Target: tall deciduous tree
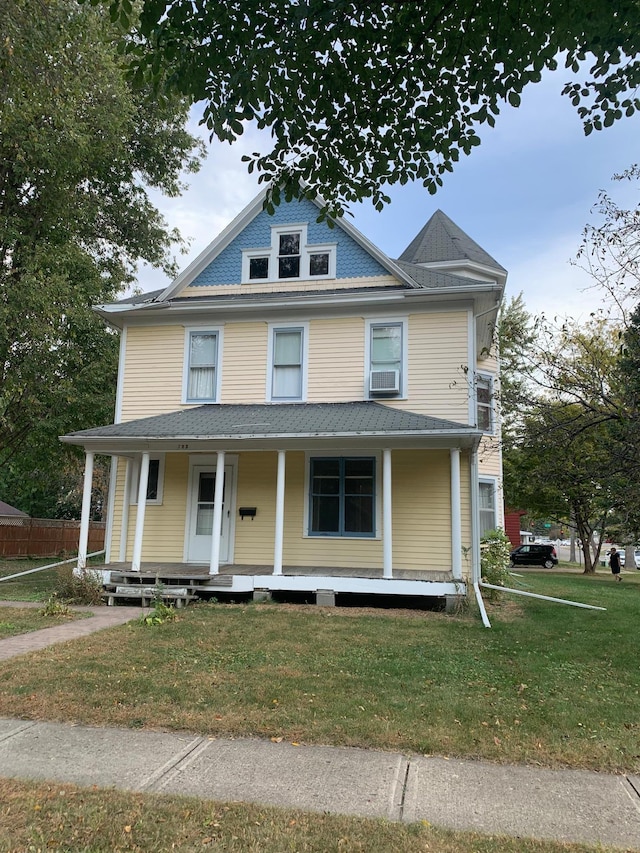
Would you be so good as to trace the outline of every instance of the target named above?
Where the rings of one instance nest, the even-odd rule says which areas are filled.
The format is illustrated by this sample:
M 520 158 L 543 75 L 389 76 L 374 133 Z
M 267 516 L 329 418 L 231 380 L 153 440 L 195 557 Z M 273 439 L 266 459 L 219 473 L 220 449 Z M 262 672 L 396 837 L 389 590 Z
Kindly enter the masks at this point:
M 561 521 L 571 518 L 581 543 L 586 572 L 594 571 L 601 539 L 594 539 L 594 531 L 603 532 L 614 510 L 619 506 L 616 484 L 622 464 L 618 438 L 621 414 L 619 384 L 616 380 L 616 368 L 620 352 L 620 341 L 617 329 L 602 318 L 593 318 L 587 323 L 566 322 L 559 328 L 540 322 L 534 339 L 519 367 L 520 388 L 523 393 L 518 404 L 518 417 L 512 418 L 504 453 L 505 491 L 509 504 Z
M 91 312 L 91 305 L 111 299 L 133 279 L 139 259 L 172 270 L 171 250 L 179 241 L 148 198 L 147 186 L 175 196 L 180 190 L 180 171 L 197 169 L 201 152 L 197 142 L 185 129 L 189 102 L 179 96 L 157 96 L 148 88 L 134 89 L 126 77 L 127 62 L 116 51 L 121 32 L 103 12 L 68 0 L 0 0 L 0 311 L 0 488 L 25 510 L 32 509 L 29 500 L 16 500 L 16 492 L 32 493 L 36 483 L 41 483 L 40 496 L 54 493 L 53 471 L 68 468 L 57 434 L 112 419 L 118 341 Z
M 573 79 L 563 87 L 583 121 L 586 134 L 638 110 L 637 88 L 640 80 L 640 7 L 636 0 L 537 0 L 525 4 L 518 0 L 443 0 L 439 2 L 380 0 L 218 0 L 142 0 L 140 25 L 136 27 L 131 0 L 90 0 L 108 4 L 113 18 L 133 27 L 127 48 L 135 58 L 140 79 L 171 67 L 170 81 L 181 92 L 204 102 L 206 127 L 221 140 L 236 140 L 248 120 L 271 131 L 272 149 L 248 157 L 249 167 L 261 170 L 263 179 L 281 182 L 289 194 L 298 192 L 300 178 L 309 184 L 309 193 L 327 193 L 336 208 L 369 196 L 380 209 L 387 200 L 384 185 L 419 179 L 433 193 L 458 159 L 480 143 L 479 126 L 494 124 L 503 104 L 518 105 L 524 88 L 562 61 Z

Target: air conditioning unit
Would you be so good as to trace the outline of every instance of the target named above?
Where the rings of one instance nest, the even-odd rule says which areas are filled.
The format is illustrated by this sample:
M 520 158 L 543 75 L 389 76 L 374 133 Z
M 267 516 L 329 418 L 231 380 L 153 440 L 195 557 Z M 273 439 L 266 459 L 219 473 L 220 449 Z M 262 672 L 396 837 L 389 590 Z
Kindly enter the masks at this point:
M 379 395 L 395 394 L 399 393 L 400 370 L 374 370 L 370 372 L 369 391 L 372 396 Z

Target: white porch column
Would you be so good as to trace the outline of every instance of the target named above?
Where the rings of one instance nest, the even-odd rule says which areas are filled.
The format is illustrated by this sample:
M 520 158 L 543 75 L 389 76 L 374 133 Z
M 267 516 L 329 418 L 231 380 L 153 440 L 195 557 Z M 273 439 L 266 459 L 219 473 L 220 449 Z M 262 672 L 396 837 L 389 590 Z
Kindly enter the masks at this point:
M 460 472 L 460 448 L 450 448 L 450 464 L 451 470 L 450 474 L 451 486 L 451 533 L 452 567 L 453 579 L 462 580 L 462 542 L 461 519 L 461 495 Z
M 274 560 L 273 575 L 282 575 L 283 540 L 284 520 L 285 477 L 285 451 L 279 450 L 277 464 L 276 505 L 275 532 L 274 553 Z
M 140 474 L 137 501 L 137 511 L 131 570 L 139 573 L 141 566 L 141 556 L 146 506 L 149 466 L 149 452 L 143 452 L 140 465 Z
M 392 578 L 392 483 L 391 476 L 392 472 L 391 457 L 391 451 L 388 447 L 383 450 L 383 574 L 384 578 Z
M 480 526 L 479 515 L 479 477 L 478 452 L 476 447 L 471 454 L 470 459 L 471 514 L 472 559 L 472 576 L 474 582 L 479 581 L 481 576 Z
M 91 502 L 92 485 L 94 462 L 94 453 L 91 451 L 86 451 L 81 516 L 78 551 L 77 568 L 83 570 L 86 566 L 87 552 L 89 529 Z
M 211 554 L 209 575 L 217 575 L 219 572 L 222 517 L 222 508 L 224 489 L 224 475 L 225 451 L 218 451 L 216 461 L 216 473 L 214 495 Z
M 131 486 L 132 459 L 127 456 L 126 462 L 122 508 L 121 527 L 119 554 L 119 561 L 123 563 L 126 559 L 126 548 L 128 536 L 129 519 Z

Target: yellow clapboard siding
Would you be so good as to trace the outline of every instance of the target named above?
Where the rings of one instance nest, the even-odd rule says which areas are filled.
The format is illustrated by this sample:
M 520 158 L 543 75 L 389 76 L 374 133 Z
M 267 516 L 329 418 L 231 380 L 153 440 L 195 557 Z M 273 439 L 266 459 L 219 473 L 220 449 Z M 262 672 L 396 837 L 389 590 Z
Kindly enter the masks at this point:
M 188 473 L 188 457 L 183 454 L 167 454 L 165 458 L 165 469 L 163 487 L 163 501 L 161 505 L 148 504 L 145 511 L 145 523 L 142 552 L 142 562 L 150 561 L 181 562 L 184 556 L 184 544 L 186 513 Z M 130 508 L 127 543 L 127 561 L 132 557 L 137 511 L 137 506 L 133 504 Z
M 266 396 L 266 376 L 268 329 L 267 322 L 253 322 L 249 323 L 229 323 L 225 325 L 223 349 L 221 364 L 222 374 L 221 403 L 226 404 L 251 403 L 264 403 Z
M 127 421 L 178 410 L 181 404 L 185 338 L 184 326 L 172 325 L 171 326 L 131 327 L 127 328 L 125 363 L 122 396 L 122 420 Z
M 339 402 L 364 400 L 364 355 L 365 321 L 360 317 L 336 318 L 311 321 L 309 332 L 308 402 Z
M 467 367 L 469 362 L 468 315 L 466 311 L 459 311 L 410 314 L 408 331 L 409 343 L 408 386 L 409 396 L 408 402 L 398 402 L 399 406 L 418 412 L 463 423 L 469 423 L 469 406 L 470 392 Z
M 393 564 L 395 569 L 447 571 L 451 568 L 450 460 L 448 450 L 426 451 L 403 450 L 392 452 Z M 383 544 L 381 539 L 304 536 L 304 515 L 308 500 L 308 485 L 305 479 L 307 461 L 304 452 L 286 453 L 285 523 L 283 554 L 284 565 L 344 567 L 362 571 L 381 570 L 383 561 Z M 274 451 L 240 453 L 238 457 L 234 562 L 243 565 L 273 565 L 277 455 Z M 162 505 L 146 505 L 142 561 L 179 562 L 183 561 L 188 485 L 189 459 L 188 454 L 166 454 Z M 463 452 L 461 460 L 462 526 L 463 548 L 470 548 L 471 525 L 468 507 L 469 483 L 469 455 Z M 112 560 L 118 560 L 125 470 L 124 460 L 119 460 L 112 543 Z M 137 508 L 131 505 L 129 515 L 126 559 L 131 560 Z M 240 522 L 237 512 L 238 506 L 256 506 L 257 516 Z M 381 510 L 381 473 L 378 465 L 378 518 Z M 469 559 L 463 560 L 463 571 L 470 572 Z

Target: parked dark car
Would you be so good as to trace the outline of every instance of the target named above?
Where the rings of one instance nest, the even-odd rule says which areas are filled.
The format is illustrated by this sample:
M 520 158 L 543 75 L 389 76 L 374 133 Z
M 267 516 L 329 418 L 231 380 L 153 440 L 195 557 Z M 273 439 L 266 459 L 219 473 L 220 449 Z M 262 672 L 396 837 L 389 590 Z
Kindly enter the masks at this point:
M 510 564 L 512 567 L 520 565 L 539 565 L 547 568 L 551 568 L 557 564 L 558 560 L 556 550 L 553 545 L 539 544 L 526 544 L 518 547 L 511 552 L 510 557 Z

